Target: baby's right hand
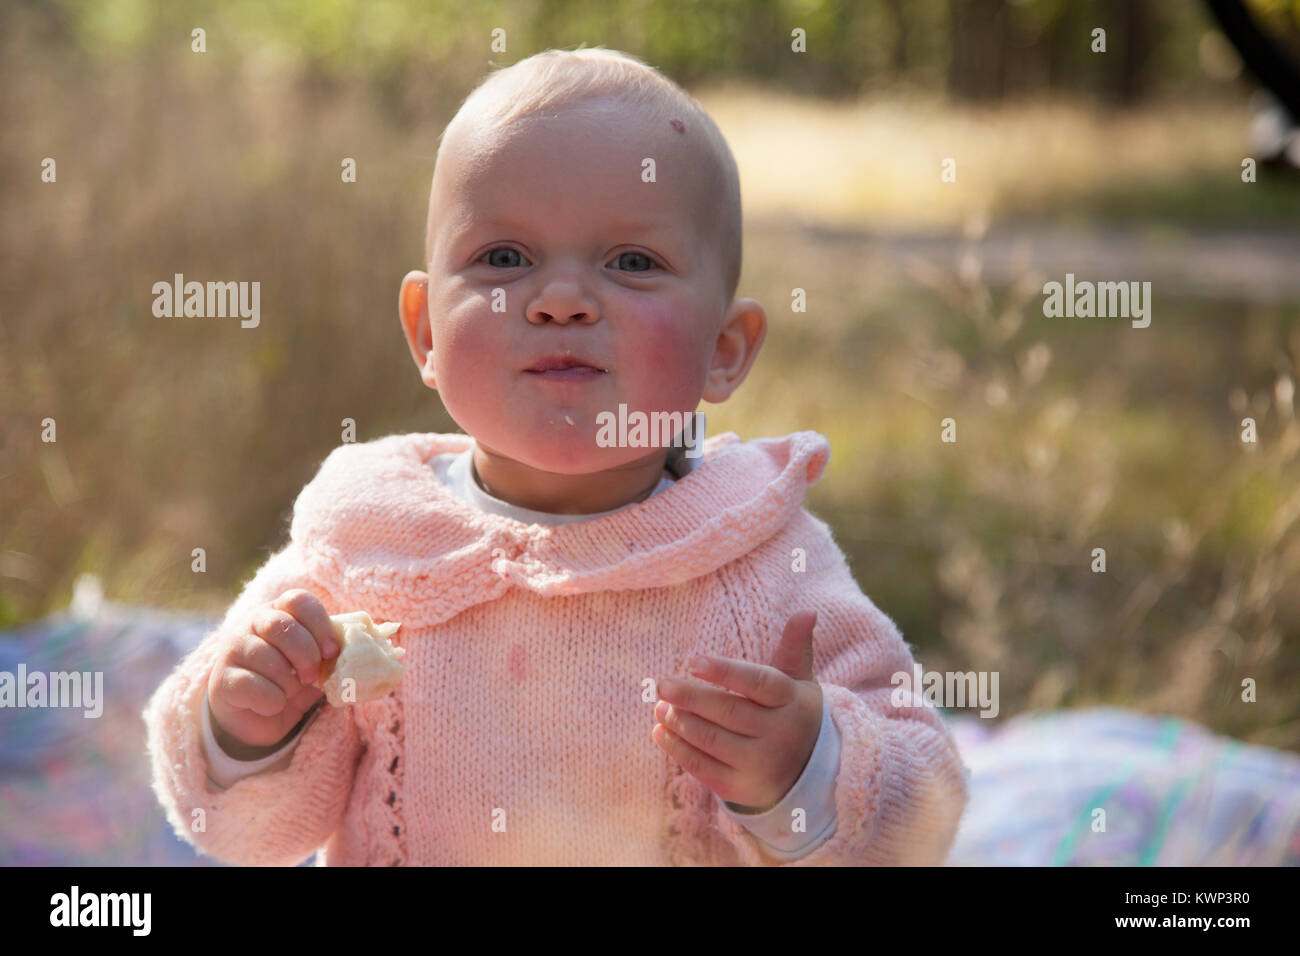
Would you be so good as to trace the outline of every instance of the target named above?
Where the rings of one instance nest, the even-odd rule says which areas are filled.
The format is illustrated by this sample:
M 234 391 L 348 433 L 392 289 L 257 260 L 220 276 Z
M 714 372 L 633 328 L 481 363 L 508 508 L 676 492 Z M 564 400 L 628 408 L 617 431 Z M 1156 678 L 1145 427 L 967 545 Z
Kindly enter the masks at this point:
M 312 684 L 318 679 L 322 661 L 335 658 L 341 652 L 326 607 L 305 589 L 291 589 L 253 613 L 249 629 L 226 640 L 209 678 L 208 695 L 218 744 L 236 759 L 254 759 L 274 749 L 324 694 Z

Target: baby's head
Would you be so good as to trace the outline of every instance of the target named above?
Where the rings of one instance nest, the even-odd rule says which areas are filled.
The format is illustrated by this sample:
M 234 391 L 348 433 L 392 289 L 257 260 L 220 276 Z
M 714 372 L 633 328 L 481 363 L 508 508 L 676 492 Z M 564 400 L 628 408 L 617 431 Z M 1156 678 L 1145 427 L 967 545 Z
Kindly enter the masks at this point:
M 734 298 L 741 266 L 741 206 L 736 164 L 720 132 L 694 98 L 650 67 L 628 55 L 600 48 L 543 52 L 491 75 L 469 96 L 443 132 L 430 194 L 424 272 L 414 271 L 403 280 L 398 313 L 424 383 L 438 390 L 449 415 L 485 449 L 534 471 L 580 476 L 665 459 L 667 448 L 605 447 L 597 440 L 599 413 L 694 412 L 700 401 L 723 402 L 745 378 L 764 337 L 765 315 L 757 301 Z M 584 372 L 531 371 L 540 361 L 565 356 L 593 367 Z

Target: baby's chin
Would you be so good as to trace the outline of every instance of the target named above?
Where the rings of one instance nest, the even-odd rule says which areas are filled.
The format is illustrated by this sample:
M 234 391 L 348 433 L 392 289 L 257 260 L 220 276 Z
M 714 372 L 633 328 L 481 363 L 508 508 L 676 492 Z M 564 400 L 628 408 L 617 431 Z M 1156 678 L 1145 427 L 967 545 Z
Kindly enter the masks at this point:
M 488 444 L 498 452 L 534 469 L 553 473 L 571 475 L 588 474 L 625 467 L 645 458 L 657 450 L 652 448 L 602 447 L 597 443 L 597 430 L 591 426 L 585 429 L 562 420 L 557 425 L 547 424 L 534 427 L 526 433 L 513 436 L 504 446 Z

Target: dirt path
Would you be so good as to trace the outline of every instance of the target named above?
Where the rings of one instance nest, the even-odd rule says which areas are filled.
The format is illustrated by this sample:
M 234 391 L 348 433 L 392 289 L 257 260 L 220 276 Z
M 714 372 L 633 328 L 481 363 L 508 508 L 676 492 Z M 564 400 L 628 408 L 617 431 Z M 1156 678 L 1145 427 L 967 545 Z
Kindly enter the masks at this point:
M 1300 301 L 1300 223 L 1293 230 L 1183 230 L 1111 226 L 1067 228 L 1037 224 L 1001 224 L 977 241 L 964 240 L 956 233 L 876 233 L 806 225 L 793 227 L 803 239 L 813 244 L 828 243 L 866 258 L 902 266 L 912 257 L 954 271 L 965 247 L 979 249 L 983 280 L 993 284 L 1010 283 L 1030 269 L 1047 280 L 1062 280 L 1068 271 L 1079 279 L 1151 281 L 1156 295 L 1162 290 L 1199 296 L 1265 302 Z M 754 230 L 790 232 L 791 223 L 767 220 L 753 223 Z

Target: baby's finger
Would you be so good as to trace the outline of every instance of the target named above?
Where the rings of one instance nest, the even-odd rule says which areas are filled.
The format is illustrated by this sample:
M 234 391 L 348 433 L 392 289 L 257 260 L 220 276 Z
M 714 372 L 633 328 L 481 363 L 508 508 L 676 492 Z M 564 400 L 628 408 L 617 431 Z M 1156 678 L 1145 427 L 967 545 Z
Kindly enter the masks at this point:
M 675 678 L 660 678 L 657 685 L 659 697 L 678 709 L 689 711 L 736 734 L 749 738 L 761 736 L 769 730 L 767 724 L 771 711 L 743 697 L 695 680 Z
M 299 693 L 289 701 L 289 706 L 304 714 L 325 696 L 321 690 L 313 685 L 308 684 L 303 686 Z
M 747 753 L 747 745 L 754 739 L 735 734 L 716 724 L 692 713 L 680 709 L 661 700 L 655 710 L 655 717 L 668 729 L 694 747 L 732 769 L 739 769 L 743 767 Z
M 252 629 L 254 633 L 283 654 L 297 674 L 301 683 L 310 684 L 316 680 L 320 672 L 321 656 L 317 642 L 310 632 L 288 612 L 269 607 L 263 609 L 255 616 Z
M 286 701 L 285 693 L 270 679 L 237 666 L 229 666 L 224 668 L 218 682 L 217 692 L 223 703 L 232 708 L 248 710 L 262 717 L 273 717 L 283 711 Z
M 327 660 L 337 656 L 340 649 L 329 614 L 322 603 L 310 592 L 300 588 L 288 591 L 281 595 L 272 603 L 272 607 L 287 612 L 309 631 L 317 643 L 322 659 Z
M 774 667 L 738 659 L 705 656 L 703 668 L 692 667 L 692 673 L 714 684 L 722 686 L 741 694 L 758 704 L 768 707 L 783 707 L 794 699 L 796 682 L 789 676 Z
M 231 663 L 270 680 L 282 691 L 286 699 L 294 697 L 301 689 L 303 683 L 299 678 L 289 661 L 278 649 L 254 634 L 248 634 L 231 659 Z
M 732 788 L 736 777 L 735 771 L 689 744 L 660 723 L 656 723 L 651 735 L 656 743 L 684 770 L 725 800 L 731 800 L 733 796 Z

